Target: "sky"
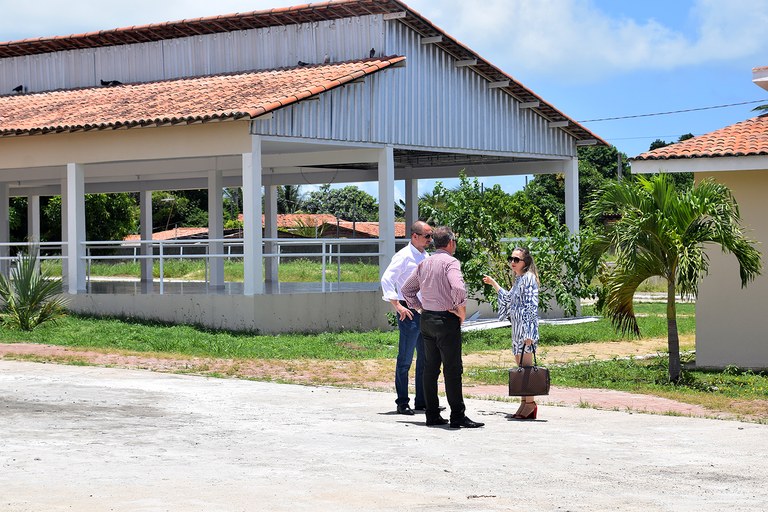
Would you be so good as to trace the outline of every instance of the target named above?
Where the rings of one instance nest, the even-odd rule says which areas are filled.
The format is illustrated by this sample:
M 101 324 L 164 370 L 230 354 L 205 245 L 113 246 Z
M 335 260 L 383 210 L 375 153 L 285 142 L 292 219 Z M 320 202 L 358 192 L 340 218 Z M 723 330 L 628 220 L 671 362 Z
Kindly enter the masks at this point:
M 675 141 L 683 134 L 703 134 L 755 116 L 752 108 L 768 101 L 768 93 L 752 83 L 752 67 L 768 66 L 768 2 L 759 0 L 476 0 L 405 0 L 406 4 L 573 119 L 582 124 L 631 158 L 647 150 L 654 140 Z M 297 0 L 38 0 L 31 2 L 0 0 L 0 41 L 71 34 L 235 12 L 243 12 L 307 3 Z M 525 177 L 485 179 L 486 186 L 498 183 L 509 193 L 524 187 Z M 432 190 L 434 180 L 420 181 L 420 194 Z M 375 196 L 375 184 L 360 185 Z M 443 180 L 450 187 L 454 180 Z

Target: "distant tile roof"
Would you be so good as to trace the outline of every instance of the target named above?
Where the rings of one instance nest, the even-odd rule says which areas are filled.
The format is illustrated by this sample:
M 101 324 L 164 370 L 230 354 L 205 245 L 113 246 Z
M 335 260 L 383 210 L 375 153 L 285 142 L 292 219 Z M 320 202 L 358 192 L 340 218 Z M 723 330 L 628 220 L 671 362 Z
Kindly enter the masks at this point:
M 329 214 L 311 214 L 302 213 L 298 214 L 278 214 L 277 218 L 278 228 L 291 228 L 301 226 L 319 226 L 326 225 L 332 227 L 337 225 L 337 218 Z M 178 238 L 184 238 L 199 235 L 207 235 L 209 229 L 205 227 L 180 227 L 170 230 L 155 232 L 152 236 L 152 240 L 170 240 Z M 347 230 L 365 234 L 376 239 L 379 235 L 379 227 L 378 222 L 358 222 L 346 221 L 338 219 L 338 225 Z M 406 236 L 405 222 L 395 222 L 395 236 L 400 239 Z M 140 235 L 134 234 L 124 237 L 123 241 L 140 241 Z M 243 221 L 243 216 L 239 213 L 238 220 Z M 262 228 L 264 225 L 264 215 L 262 215 Z
M 354 230 L 361 233 L 364 233 L 372 237 L 379 237 L 379 222 L 362 222 L 340 221 L 339 226 L 350 230 Z M 406 236 L 405 223 L 403 222 L 395 222 L 395 237 L 401 238 Z
M 567 121 L 568 125 L 562 128 L 580 141 L 594 140 L 597 144 L 608 145 L 605 141 L 583 126 L 564 114 L 512 77 L 489 62 L 465 45 L 447 34 L 422 15 L 399 0 L 334 0 L 323 3 L 313 3 L 295 6 L 182 20 L 65 36 L 33 38 L 0 43 L 0 58 L 91 48 L 131 44 L 266 27 L 291 25 L 375 14 L 390 15 L 423 37 L 440 37 L 441 41 L 433 43 L 457 60 L 478 62 L 470 68 L 490 82 L 501 83 L 509 82 L 503 89 L 522 102 L 538 102 L 539 106 L 532 108 L 550 121 Z
M 766 114 L 737 123 L 700 136 L 640 154 L 631 160 L 656 160 L 694 158 L 726 157 L 768 154 L 768 114 Z
M 155 232 L 151 235 L 153 240 L 170 240 L 178 238 L 183 238 L 198 235 L 208 234 L 208 228 L 192 227 L 180 227 L 169 230 Z M 123 238 L 124 241 L 139 241 L 141 238 L 139 234 L 132 234 Z
M 241 73 L 215 75 L 103 87 L 96 87 L 6 96 L 0 96 L 0 136 L 23 135 L 86 130 L 188 123 L 215 120 L 254 118 L 340 86 L 403 61 L 404 57 L 394 57 Z

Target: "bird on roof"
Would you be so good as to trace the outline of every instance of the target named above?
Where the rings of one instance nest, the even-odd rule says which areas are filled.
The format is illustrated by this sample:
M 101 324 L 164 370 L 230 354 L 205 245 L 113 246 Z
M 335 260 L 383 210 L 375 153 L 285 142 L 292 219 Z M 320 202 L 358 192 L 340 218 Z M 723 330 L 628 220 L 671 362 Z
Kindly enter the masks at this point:
M 119 86 L 117 85 L 122 85 L 122 82 L 115 80 L 100 80 L 102 86 L 108 87 Z
M 371 58 L 375 57 L 376 52 L 375 49 L 376 48 L 371 48 L 371 49 L 369 53 L 369 58 Z
M 309 63 L 299 60 L 297 64 L 300 67 L 304 66 L 308 66 L 309 64 Z
M 327 54 L 325 54 L 323 63 L 326 64 L 330 63 L 330 56 Z
M 22 93 L 26 92 L 26 87 L 22 84 L 12 89 L 12 92 L 17 93 Z

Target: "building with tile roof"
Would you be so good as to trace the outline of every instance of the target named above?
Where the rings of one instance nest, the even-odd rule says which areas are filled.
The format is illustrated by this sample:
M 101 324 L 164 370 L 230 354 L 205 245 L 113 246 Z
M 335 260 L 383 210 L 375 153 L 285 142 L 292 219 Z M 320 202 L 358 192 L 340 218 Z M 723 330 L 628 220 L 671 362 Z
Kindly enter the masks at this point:
M 407 226 L 417 219 L 419 179 L 456 177 L 463 170 L 474 177 L 546 173 L 564 173 L 566 186 L 566 223 L 578 230 L 578 186 L 577 145 L 606 143 L 509 75 L 449 35 L 400 0 L 337 0 L 283 8 L 207 17 L 64 36 L 34 38 L 0 44 L 0 205 L 13 196 L 29 197 L 29 239 L 39 239 L 39 197 L 62 195 L 62 229 L 63 275 L 73 308 L 197 322 L 214 327 L 270 330 L 364 328 L 385 326 L 381 301 L 377 291 L 361 292 L 321 318 L 301 321 L 277 312 L 283 298 L 263 297 L 276 283 L 277 185 L 377 181 L 380 207 L 378 230 L 379 263 L 383 270 L 395 251 L 394 181 L 405 182 Z M 209 190 L 209 290 L 225 290 L 221 241 L 223 233 L 221 188 L 241 186 L 244 200 L 244 280 L 238 300 L 247 305 L 232 308 L 231 299 L 203 298 L 205 313 L 185 302 L 166 307 L 151 293 L 139 301 L 114 296 L 94 298 L 85 273 L 89 243 L 85 238 L 84 194 L 135 191 L 141 196 L 141 241 L 151 241 L 151 191 L 157 190 L 205 189 Z M 8 253 L 8 208 L 0 208 L 0 252 Z M 152 270 L 148 243 L 141 281 L 151 290 Z M 328 306 L 322 299 L 308 297 L 304 309 Z M 257 227 L 262 213 L 265 217 L 264 235 Z M 363 306 L 369 314 L 348 314 Z
M 695 181 L 711 178 L 729 187 L 737 201 L 748 237 L 759 242 L 765 267 L 765 257 L 768 246 L 768 216 L 766 208 L 768 193 L 768 115 L 761 115 L 706 134 L 641 154 L 631 160 L 633 173 L 680 172 L 693 172 Z M 763 318 L 768 297 L 768 274 L 760 276 L 745 288 L 741 288 L 738 267 L 734 256 L 714 248 L 707 252 L 710 262 L 709 274 L 702 281 L 696 306 L 696 366 L 722 368 L 728 365 L 761 369 L 768 368 L 768 349 Z M 762 67 L 753 69 L 753 82 L 768 91 L 768 68 Z

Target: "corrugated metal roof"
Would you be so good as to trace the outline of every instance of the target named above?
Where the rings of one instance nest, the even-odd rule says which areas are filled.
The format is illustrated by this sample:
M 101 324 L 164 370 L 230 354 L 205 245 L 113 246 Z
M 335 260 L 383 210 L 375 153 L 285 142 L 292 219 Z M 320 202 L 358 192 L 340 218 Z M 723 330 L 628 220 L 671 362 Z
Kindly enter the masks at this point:
M 640 154 L 631 160 L 655 160 L 697 158 L 726 157 L 756 155 L 768 155 L 768 114 L 734 124 L 700 136 Z
M 0 97 L 0 136 L 6 136 L 143 126 L 191 123 L 256 117 L 330 90 L 403 61 L 404 57 L 383 58 L 245 73 L 218 75 L 153 82 L 57 91 Z
M 548 103 L 522 84 L 443 31 L 423 16 L 398 0 L 335 0 L 325 3 L 314 3 L 296 6 L 183 20 L 58 37 L 45 37 L 0 43 L 0 58 L 78 49 L 131 44 L 256 28 L 297 24 L 373 14 L 398 15 L 397 20 L 409 27 L 424 37 L 442 36 L 442 40 L 435 44 L 459 61 L 478 61 L 470 68 L 491 82 L 510 82 L 503 89 L 521 102 L 539 102 L 539 106 L 534 109 L 549 121 L 567 121 L 567 126 L 561 128 L 580 141 L 593 140 L 600 144 L 608 145 L 605 141 Z

